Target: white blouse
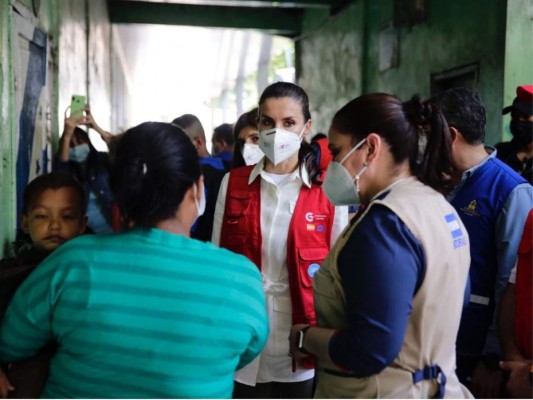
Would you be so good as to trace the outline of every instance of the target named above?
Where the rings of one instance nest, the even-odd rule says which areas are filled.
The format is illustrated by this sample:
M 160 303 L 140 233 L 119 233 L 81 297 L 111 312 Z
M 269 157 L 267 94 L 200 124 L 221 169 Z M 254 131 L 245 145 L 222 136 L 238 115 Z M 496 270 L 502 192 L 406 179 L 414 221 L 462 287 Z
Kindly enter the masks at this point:
M 292 359 L 288 356 L 289 348 L 288 336 L 292 325 L 292 307 L 289 289 L 288 272 L 286 261 L 288 232 L 290 223 L 302 184 L 311 187 L 307 170 L 303 167 L 285 176 L 272 174 L 264 171 L 264 158 L 253 168 L 249 180 L 250 185 L 259 175 L 261 179 L 260 193 L 261 199 L 261 214 L 260 218 L 262 239 L 262 276 L 267 302 L 270 330 L 269 339 L 263 352 L 249 365 L 236 372 L 235 380 L 241 383 L 255 386 L 256 383 L 277 382 L 296 382 L 311 379 L 314 375 L 314 370 L 304 369 L 296 365 L 296 372 L 292 371 Z M 223 178 L 218 195 L 214 219 L 212 242 L 219 246 L 222 222 L 224 213 L 229 173 Z M 348 224 L 348 207 L 336 207 L 331 240 L 332 245 Z

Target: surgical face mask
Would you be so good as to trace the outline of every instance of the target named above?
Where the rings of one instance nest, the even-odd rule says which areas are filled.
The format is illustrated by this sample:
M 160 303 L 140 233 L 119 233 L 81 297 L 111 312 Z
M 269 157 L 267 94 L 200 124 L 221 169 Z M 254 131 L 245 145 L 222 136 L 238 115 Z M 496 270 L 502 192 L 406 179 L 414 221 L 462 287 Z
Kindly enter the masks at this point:
M 512 119 L 510 123 L 510 129 L 512 134 L 515 139 L 519 144 L 524 145 L 531 143 L 533 140 L 533 121 L 521 121 L 516 119 Z
M 245 143 L 242 152 L 243 157 L 245 162 L 247 166 L 257 164 L 264 156 L 264 154 L 259 147 L 259 145 L 255 144 L 249 144 Z
M 90 148 L 88 144 L 84 143 L 85 144 L 78 145 L 69 149 L 69 160 L 79 163 L 85 162 L 87 159 L 90 152 Z
M 337 206 L 346 205 L 353 205 L 360 204 L 358 181 L 360 177 L 368 167 L 366 163 L 359 173 L 357 173 L 355 177 L 352 177 L 348 170 L 342 165 L 348 157 L 365 143 L 366 139 L 365 138 L 349 151 L 340 162 L 332 161 L 329 166 L 327 172 L 323 185 L 323 189 L 326 195 L 332 204 Z
M 195 203 L 197 208 L 198 214 L 196 218 L 197 219 L 204 214 L 206 206 L 205 189 L 204 191 L 199 201 L 198 201 L 197 197 L 198 191 L 198 187 L 196 183 L 194 185 L 194 193 Z
M 278 128 L 262 131 L 260 132 L 259 147 L 270 161 L 275 165 L 276 165 L 286 160 L 298 151 L 301 145 L 302 135 L 306 127 L 305 123 L 303 128 L 299 134 L 293 132 Z

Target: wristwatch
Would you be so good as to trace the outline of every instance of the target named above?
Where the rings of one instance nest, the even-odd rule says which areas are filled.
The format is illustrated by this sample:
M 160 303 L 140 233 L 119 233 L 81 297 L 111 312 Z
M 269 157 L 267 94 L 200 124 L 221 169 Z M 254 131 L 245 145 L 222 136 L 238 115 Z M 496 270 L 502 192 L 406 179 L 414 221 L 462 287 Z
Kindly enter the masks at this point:
M 304 347 L 304 342 L 305 332 L 312 327 L 309 325 L 305 327 L 298 331 L 298 339 L 297 350 L 305 354 L 310 354 Z

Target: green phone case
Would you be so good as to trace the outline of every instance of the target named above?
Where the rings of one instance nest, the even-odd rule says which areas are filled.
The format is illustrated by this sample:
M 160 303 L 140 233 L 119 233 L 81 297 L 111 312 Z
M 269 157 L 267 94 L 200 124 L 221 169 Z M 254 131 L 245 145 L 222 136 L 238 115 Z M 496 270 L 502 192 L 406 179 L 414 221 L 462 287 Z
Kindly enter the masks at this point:
M 83 116 L 83 112 L 85 108 L 85 101 L 86 97 L 82 95 L 73 95 L 71 101 L 71 108 L 70 113 L 71 117 L 75 117 L 76 121 L 77 120 Z

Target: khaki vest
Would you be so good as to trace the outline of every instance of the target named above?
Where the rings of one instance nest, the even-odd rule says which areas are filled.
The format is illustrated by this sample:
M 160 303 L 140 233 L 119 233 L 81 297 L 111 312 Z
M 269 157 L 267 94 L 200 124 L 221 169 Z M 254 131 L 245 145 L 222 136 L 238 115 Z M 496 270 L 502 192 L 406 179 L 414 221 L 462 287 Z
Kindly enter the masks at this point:
M 372 201 L 359 220 L 347 229 L 339 239 L 314 278 L 315 302 L 318 326 L 336 329 L 347 327 L 348 322 L 345 315 L 346 299 L 336 263 L 338 255 L 359 223 L 374 205 L 381 204 L 392 210 L 404 223 L 422 244 L 426 258 L 426 271 L 424 280 L 413 300 L 412 307 L 402 347 L 395 360 L 379 374 L 364 378 L 338 376 L 325 372 L 323 368 L 339 370 L 334 364 L 320 362 L 317 371 L 317 381 L 316 398 L 430 398 L 436 394 L 438 387 L 437 380 L 423 380 L 413 385 L 412 372 L 437 363 L 447 378 L 444 396 L 448 398 L 472 398 L 468 390 L 460 384 L 455 373 L 455 343 L 459 325 L 470 262 L 469 243 L 466 230 L 453 208 L 442 195 L 412 177 L 396 184 L 384 199 Z M 458 237 L 457 227 L 462 231 Z M 447 223 L 446 216 L 453 221 Z M 451 236 L 454 230 L 456 237 Z

